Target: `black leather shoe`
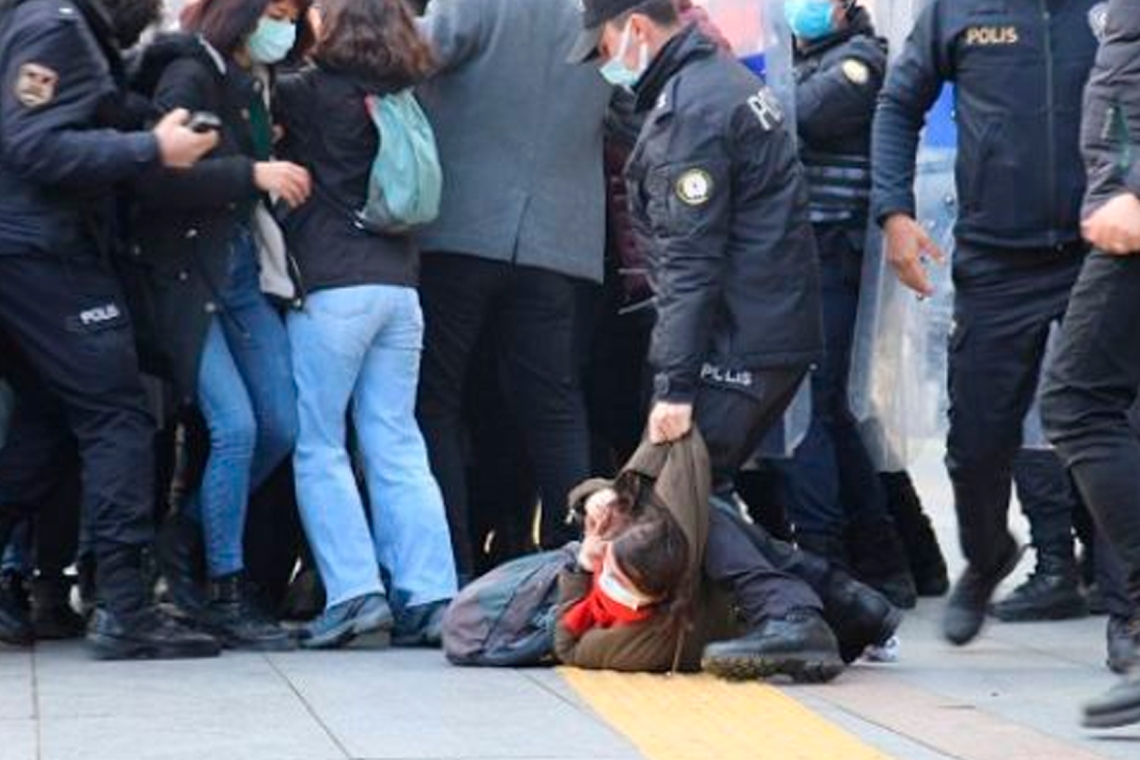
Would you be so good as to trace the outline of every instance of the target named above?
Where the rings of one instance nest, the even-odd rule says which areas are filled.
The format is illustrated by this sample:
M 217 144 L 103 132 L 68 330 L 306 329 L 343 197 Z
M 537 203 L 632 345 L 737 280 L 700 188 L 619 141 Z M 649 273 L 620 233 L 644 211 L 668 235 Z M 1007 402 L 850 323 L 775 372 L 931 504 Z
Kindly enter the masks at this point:
M 443 618 L 449 602 L 445 600 L 407 608 L 396 618 L 392 636 L 392 645 L 399 647 L 411 647 L 438 648 L 442 646 L 442 632 Z
M 961 646 L 971 642 L 978 634 L 984 625 L 987 608 L 995 590 L 1006 577 L 1017 567 L 1022 551 L 1013 540 L 1009 539 L 1005 554 L 996 569 L 988 574 L 971 567 L 967 568 L 954 586 L 947 604 L 943 622 L 943 632 L 946 639 L 954 645 Z
M 117 613 L 101 607 L 96 609 L 88 626 L 87 641 L 94 657 L 103 660 L 152 659 L 182 659 L 216 657 L 221 651 L 220 643 L 211 636 L 194 630 L 159 611 L 156 607 L 149 606 L 133 613 Z
M 361 596 L 338 604 L 328 609 L 301 631 L 300 645 L 306 649 L 327 649 L 343 647 L 357 637 L 392 630 L 393 616 L 385 597 L 374 593 Z
M 1112 672 L 1122 675 L 1135 667 L 1140 667 L 1140 615 L 1131 619 L 1118 616 L 1110 616 L 1106 625 L 1107 657 L 1106 664 Z
M 34 642 L 34 631 L 28 616 L 28 599 L 24 585 L 23 577 L 15 573 L 6 572 L 0 578 L 0 642 L 15 646 L 28 646 Z
M 1070 619 L 1084 617 L 1089 614 L 1089 605 L 1079 588 L 1079 571 L 1074 560 L 1044 554 L 1039 556 L 1037 567 L 1027 580 L 1001 601 L 993 605 L 991 611 L 996 618 L 1004 622 L 1027 622 Z
M 209 599 L 205 584 L 205 551 L 200 525 L 179 514 L 174 514 L 167 519 L 158 533 L 155 544 L 155 551 L 159 570 L 165 582 L 170 601 L 185 615 L 195 619 L 202 618 Z
M 886 597 L 874 589 L 852 578 L 841 571 L 833 570 L 823 596 L 825 618 L 838 640 L 840 655 L 843 661 L 849 664 L 859 658 L 868 647 L 883 645 L 894 635 L 903 618 L 903 613 L 889 603 Z
M 707 672 L 728 680 L 752 680 L 784 675 L 797 682 L 827 682 L 838 676 L 844 669 L 835 636 L 818 611 L 810 609 L 798 609 L 781 618 L 770 619 L 754 631 L 738 639 L 710 644 L 705 648 L 702 659 L 702 668 Z
M 1088 728 L 1108 729 L 1140 723 L 1140 669 L 1135 669 L 1126 678 L 1100 697 L 1085 704 L 1083 725 Z
M 82 638 L 86 628 L 86 620 L 72 608 L 70 599 L 72 586 L 70 580 L 62 575 L 38 576 L 32 583 L 31 597 L 32 613 L 31 618 L 36 640 L 63 640 Z
M 295 648 L 295 641 L 288 631 L 262 613 L 253 602 L 242 573 L 235 573 L 210 581 L 210 598 L 199 620 L 202 628 L 212 635 L 226 648 L 253 651 L 288 651 Z

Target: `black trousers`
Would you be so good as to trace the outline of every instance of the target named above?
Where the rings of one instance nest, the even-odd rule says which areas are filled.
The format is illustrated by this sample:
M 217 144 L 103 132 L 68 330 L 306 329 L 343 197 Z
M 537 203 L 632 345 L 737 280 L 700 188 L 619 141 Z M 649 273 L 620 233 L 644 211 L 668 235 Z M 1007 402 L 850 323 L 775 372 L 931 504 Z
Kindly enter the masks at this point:
M 1140 257 L 1115 257 L 1095 251 L 1087 258 L 1073 293 L 1062 331 L 1058 353 L 1047 375 L 1042 410 L 1046 431 L 1067 465 L 1102 535 L 1109 542 L 1123 566 L 1133 610 L 1140 608 L 1140 442 L 1129 418 L 1140 388 Z
M 1023 425 L 1036 393 L 1051 324 L 1063 316 L 1085 252 L 1080 245 L 1059 249 L 1016 250 L 984 248 L 960 242 L 952 267 L 955 287 L 954 328 L 950 339 L 949 368 L 950 421 L 946 463 L 954 491 L 962 552 L 972 567 L 986 573 L 998 565 L 1009 542 L 1008 515 L 1014 461 L 1021 447 Z
M 154 421 L 145 404 L 132 331 L 125 304 L 113 272 L 95 256 L 57 258 L 39 254 L 0 252 L 0 328 L 10 336 L 36 379 L 33 385 L 20 381 L 21 373 L 12 375 L 20 402 L 11 423 L 8 444 L 0 455 L 0 494 L 4 494 L 2 522 L 9 524 L 47 499 L 60 477 L 58 467 L 72 441 L 78 446 L 83 494 L 83 522 L 99 567 L 120 568 L 123 550 L 138 550 L 152 539 Z M 99 596 L 109 607 L 138 605 L 140 589 L 122 572 L 113 574 L 122 584 L 100 581 Z M 13 362 L 10 352 L 3 361 Z
M 1038 449 L 1022 449 L 1017 455 L 1013 465 L 1013 477 L 1019 500 L 1029 523 L 1032 543 L 1038 553 L 1068 560 L 1074 557 L 1074 515 L 1079 506 L 1075 490 L 1068 474 L 1054 451 Z
M 732 589 L 736 601 L 749 625 L 757 626 L 767 619 L 781 617 L 796 608 L 823 609 L 823 603 L 807 582 L 793 573 L 794 558 L 772 556 L 758 547 L 731 512 L 734 479 L 739 469 L 755 451 L 764 435 L 782 417 L 807 371 L 803 369 L 753 373 L 754 386 L 748 392 L 720 386 L 703 386 L 695 403 L 695 421 L 708 446 L 713 471 L 714 507 L 711 511 L 703 570 L 710 579 Z
M 426 327 L 417 416 L 426 439 L 433 470 L 444 494 L 459 573 L 469 575 L 473 566 L 464 453 L 463 398 L 474 349 L 483 330 L 494 330 L 499 348 L 499 376 L 533 468 L 542 501 L 541 544 L 545 549 L 561 546 L 575 534 L 565 523 L 567 494 L 589 475 L 589 444 L 574 341 L 576 293 L 573 279 L 552 272 L 455 254 L 433 253 L 424 255 L 421 288 Z

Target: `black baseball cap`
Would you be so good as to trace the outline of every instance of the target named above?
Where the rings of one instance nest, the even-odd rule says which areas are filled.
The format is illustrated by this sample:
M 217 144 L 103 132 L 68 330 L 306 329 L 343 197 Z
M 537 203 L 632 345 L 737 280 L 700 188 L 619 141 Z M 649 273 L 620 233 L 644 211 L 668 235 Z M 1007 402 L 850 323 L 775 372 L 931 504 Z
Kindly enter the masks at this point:
M 604 25 L 614 19 L 645 2 L 645 0 L 580 0 L 582 8 L 582 20 L 583 28 L 567 60 L 573 64 L 583 63 L 595 57 L 598 53 L 597 49 L 601 38 Z

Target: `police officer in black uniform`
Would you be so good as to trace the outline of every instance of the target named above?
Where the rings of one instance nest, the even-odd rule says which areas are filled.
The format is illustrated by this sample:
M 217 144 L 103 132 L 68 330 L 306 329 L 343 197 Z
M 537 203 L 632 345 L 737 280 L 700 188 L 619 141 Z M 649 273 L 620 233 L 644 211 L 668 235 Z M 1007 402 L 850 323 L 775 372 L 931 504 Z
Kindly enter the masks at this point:
M 1140 156 L 1136 149 L 1140 126 L 1140 4 L 1135 0 L 1113 0 L 1094 10 L 1092 18 L 1104 31 L 1104 41 L 1086 92 L 1082 142 L 1089 186 L 1085 201 L 1083 233 L 1096 249 L 1087 258 L 1071 297 L 1055 359 L 1047 372 L 1042 407 L 1045 428 L 1071 472 L 1102 533 L 1126 568 L 1128 594 L 1134 611 L 1140 609 L 1140 441 L 1130 417 L 1136 408 L 1140 383 Z M 1112 727 L 1140 722 L 1140 614 L 1133 612 L 1127 627 L 1133 649 L 1128 676 L 1110 692 L 1085 705 L 1084 723 L 1090 727 Z
M 188 167 L 215 145 L 216 135 L 198 134 L 185 126 L 188 114 L 176 111 L 150 131 L 128 131 L 138 119 L 123 95 L 123 68 L 118 48 L 131 44 L 158 13 L 159 4 L 150 0 L 3 0 L 0 22 L 0 327 L 16 341 L 21 360 L 33 370 L 40 387 L 18 389 L 19 409 L 0 460 L 0 487 L 5 507 L 0 513 L 0 547 L 7 544 L 12 523 L 57 479 L 55 456 L 69 434 L 77 441 L 82 461 L 84 523 L 96 556 L 98 605 L 87 635 L 95 656 L 106 658 L 210 656 L 218 653 L 216 641 L 181 627 L 155 610 L 143 571 L 143 551 L 152 538 L 153 420 L 145 405 L 129 318 L 108 258 L 113 241 L 114 185 L 158 166 Z M 30 633 L 22 612 L 0 598 L 0 639 L 21 644 Z
M 616 86 L 632 87 L 644 125 L 626 169 L 631 210 L 649 258 L 657 311 L 649 358 L 655 374 L 655 398 L 648 425 L 649 439 L 660 444 L 685 437 L 696 423 L 708 443 L 719 506 L 711 512 L 704 567 L 708 578 L 729 586 L 753 631 L 739 640 L 710 644 L 702 665 L 712 673 L 743 677 L 783 673 L 804 681 L 832 678 L 842 669 L 834 636 L 821 616 L 822 602 L 805 582 L 777 568 L 752 543 L 730 512 L 734 476 L 768 429 L 779 420 L 822 348 L 818 263 L 808 217 L 807 191 L 791 134 L 785 129 L 781 110 L 772 92 L 694 26 L 683 28 L 673 0 L 585 0 L 582 35 L 570 59 L 583 62 L 600 54 L 601 74 Z
M 953 644 L 966 644 L 980 632 L 993 590 L 1016 566 L 1020 551 L 1006 524 L 1013 462 L 1020 447 L 1023 421 L 1032 404 L 1051 325 L 1061 318 L 1086 251 L 1079 229 L 1079 206 L 1085 183 L 1078 142 L 1082 92 L 1098 45 L 1088 15 L 1097 0 L 933 0 L 922 10 L 899 58 L 887 78 L 874 125 L 872 159 L 874 216 L 884 226 L 888 258 L 902 282 L 924 296 L 932 291 L 924 265 L 926 257 L 943 257 L 915 219 L 914 184 L 916 151 L 925 116 L 947 82 L 954 82 L 959 146 L 957 173 L 959 207 L 953 275 L 956 290 L 954 324 L 950 348 L 950 430 L 947 443 L 947 466 L 954 489 L 962 548 L 969 566 L 952 591 L 944 622 L 944 634 Z

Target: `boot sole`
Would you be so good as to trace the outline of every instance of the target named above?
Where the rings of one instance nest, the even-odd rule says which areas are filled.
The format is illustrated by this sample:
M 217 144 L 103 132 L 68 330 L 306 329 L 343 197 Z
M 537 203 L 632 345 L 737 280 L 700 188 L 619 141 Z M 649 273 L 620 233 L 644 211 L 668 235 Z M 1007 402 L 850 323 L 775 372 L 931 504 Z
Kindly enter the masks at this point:
M 1070 601 L 1064 604 L 1038 609 L 1028 609 L 1009 611 L 1001 609 L 1000 604 L 992 606 L 990 613 L 994 618 L 1006 623 L 1036 622 L 1055 621 L 1083 618 L 1089 616 L 1089 609 L 1087 603 L 1079 599 Z
M 1108 729 L 1122 727 L 1140 723 L 1140 703 L 1130 708 L 1110 712 L 1091 714 L 1085 713 L 1082 724 L 1085 728 L 1100 729 Z
M 221 646 L 212 642 L 203 642 L 190 645 L 165 645 L 141 642 L 111 637 L 88 634 L 87 641 L 93 657 L 97 660 L 105 661 L 126 660 L 148 660 L 205 659 L 220 656 Z
M 762 680 L 781 675 L 789 676 L 795 683 L 823 683 L 831 681 L 843 672 L 845 666 L 839 656 L 831 652 L 807 652 L 782 657 L 753 655 L 721 656 L 702 659 L 702 670 L 729 681 L 741 681 Z
M 382 646 L 387 646 L 391 639 L 391 631 L 394 624 L 394 620 L 391 613 L 372 616 L 371 618 L 357 618 L 347 621 L 332 632 L 319 638 L 302 639 L 300 645 L 302 649 L 333 649 L 345 647 L 358 637 L 367 636 L 372 640 L 376 640 L 379 646 L 382 639 L 387 641 Z

